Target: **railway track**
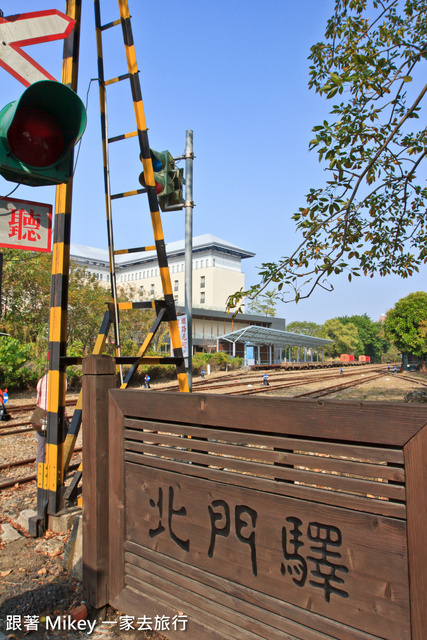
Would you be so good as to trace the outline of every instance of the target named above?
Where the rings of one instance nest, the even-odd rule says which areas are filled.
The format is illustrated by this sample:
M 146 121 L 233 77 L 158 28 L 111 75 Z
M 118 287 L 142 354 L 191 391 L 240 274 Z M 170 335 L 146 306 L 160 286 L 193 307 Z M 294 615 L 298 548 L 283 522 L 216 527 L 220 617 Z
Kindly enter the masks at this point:
M 7 409 L 10 415 L 14 414 L 25 413 L 29 413 L 34 411 L 36 407 L 36 402 L 29 404 L 21 403 L 23 404 L 8 404 Z M 72 399 L 68 399 L 65 403 L 66 406 L 71 406 L 76 404 L 76 400 Z M 13 420 L 13 415 L 12 418 Z
M 260 384 L 260 386 L 256 388 L 244 389 L 234 389 L 229 391 L 226 395 L 257 395 L 299 386 L 304 386 L 330 380 L 338 377 L 342 380 L 344 378 L 350 378 L 354 379 L 355 376 L 360 376 L 360 372 L 354 372 L 343 374 L 336 373 L 331 375 L 328 371 L 328 374 L 320 376 L 303 376 L 290 380 L 287 378 L 285 384 L 276 384 L 284 379 L 269 380 L 269 386 Z M 381 375 L 383 375 L 382 370 L 376 369 L 370 372 L 371 373 L 381 371 Z M 215 390 L 220 387 L 213 386 L 212 389 Z M 365 376 L 370 375 L 367 372 Z
M 293 397 L 297 398 L 314 398 L 312 399 L 323 397 L 330 394 L 350 388 L 364 384 L 382 377 L 388 373 L 380 372 L 367 377 L 363 380 L 347 381 L 340 384 L 330 386 L 325 388 L 321 390 L 309 392 L 302 394 L 300 394 Z
M 11 420 L 3 423 L 0 422 L 0 437 L 12 435 L 17 435 L 28 432 L 33 431 L 30 419 L 22 421 L 18 423 L 13 422 L 17 419 L 11 414 Z M 72 411 L 68 412 L 68 416 L 72 417 L 76 403 L 75 399 L 66 402 L 66 406 L 72 407 Z M 29 408 L 28 412 L 32 412 L 34 410 Z
M 22 476 L 5 480 L 0 482 L 0 491 L 9 488 L 14 487 L 18 485 L 28 483 L 32 481 L 37 479 L 37 475 L 38 474 L 34 473 L 27 476 Z M 80 461 L 77 461 L 69 466 L 69 471 L 73 471 L 77 469 L 80 465 Z M 34 460 L 35 463 L 35 457 Z
M 245 373 L 230 373 L 210 379 L 206 379 L 193 381 L 193 391 L 198 392 L 206 390 L 216 390 L 223 389 L 250 384 L 262 384 L 263 375 L 262 371 Z M 340 376 L 339 370 L 331 371 L 330 368 L 326 370 L 320 368 L 316 370 L 311 369 L 300 373 L 300 370 L 290 371 L 276 370 L 268 372 L 270 384 L 278 382 L 292 382 L 297 381 L 334 378 Z M 178 385 L 156 385 L 155 390 L 178 391 Z M 364 371 L 378 370 L 378 365 L 366 365 L 361 365 Z M 344 376 L 357 375 L 361 372 L 358 366 L 357 371 L 354 369 L 345 372 Z

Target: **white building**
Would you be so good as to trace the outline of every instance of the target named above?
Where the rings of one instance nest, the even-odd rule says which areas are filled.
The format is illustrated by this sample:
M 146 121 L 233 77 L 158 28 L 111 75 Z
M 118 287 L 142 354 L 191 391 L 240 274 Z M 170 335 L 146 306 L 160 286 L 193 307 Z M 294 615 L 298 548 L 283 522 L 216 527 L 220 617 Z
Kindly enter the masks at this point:
M 244 276 L 241 267 L 241 260 L 256 255 L 210 234 L 193 237 L 193 307 L 224 311 L 228 296 L 245 287 Z M 150 299 L 154 296 L 162 298 L 162 287 L 156 250 L 137 253 L 116 255 L 116 276 L 118 285 L 130 284 L 137 288 L 139 300 Z M 71 259 L 80 264 L 86 266 L 88 271 L 94 274 L 105 286 L 109 286 L 109 270 L 108 251 L 71 243 L 70 252 Z M 166 250 L 174 297 L 177 305 L 185 306 L 185 251 L 184 240 L 166 244 Z

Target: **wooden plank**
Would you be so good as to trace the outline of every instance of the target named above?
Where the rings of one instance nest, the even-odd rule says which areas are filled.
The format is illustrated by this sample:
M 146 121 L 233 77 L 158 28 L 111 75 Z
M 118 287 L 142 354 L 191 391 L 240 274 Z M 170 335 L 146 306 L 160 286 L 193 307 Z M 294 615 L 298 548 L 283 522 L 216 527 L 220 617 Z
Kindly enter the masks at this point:
M 125 451 L 137 452 L 154 456 L 203 465 L 218 466 L 253 476 L 302 483 L 344 492 L 351 492 L 399 501 L 405 501 L 405 490 L 404 486 L 379 482 L 375 482 L 358 478 L 308 471 L 286 466 L 276 466 L 229 458 L 222 458 L 205 453 L 200 454 L 196 451 L 188 451 L 154 446 L 132 441 L 125 441 Z M 203 443 L 197 442 L 195 448 L 202 447 Z M 211 443 L 206 443 L 207 450 Z
M 268 434 L 269 446 L 309 453 L 325 454 L 335 457 L 352 457 L 376 463 L 382 462 L 403 464 L 404 460 L 402 448 L 384 448 L 380 446 L 363 446 L 338 442 L 325 441 L 319 440 L 290 438 L 285 435 L 275 436 Z M 262 445 L 266 438 L 265 434 L 259 435 L 255 433 L 246 433 L 242 431 L 236 431 L 232 428 L 222 429 L 216 429 L 210 426 L 206 427 L 198 427 L 186 424 L 178 424 L 174 422 L 158 422 L 154 420 L 131 418 L 125 418 L 124 423 L 127 430 L 133 429 L 138 430 L 151 430 L 155 432 L 168 432 L 179 435 L 188 435 L 193 438 L 200 437 L 207 437 L 218 440 L 225 440 L 243 445 Z
M 109 575 L 109 583 L 110 603 L 116 598 L 124 587 L 124 556 L 123 545 L 125 533 L 125 522 L 126 518 L 125 503 L 124 464 L 123 435 L 123 416 L 121 411 L 110 392 L 109 401 L 109 458 L 110 462 L 108 488 L 109 512 L 109 519 L 108 536 L 110 548 L 115 551 L 110 554 Z
M 138 390 L 128 390 L 124 396 L 120 394 L 120 389 L 112 392 L 124 415 L 164 421 L 175 421 L 178 414 L 181 422 L 198 425 L 209 425 L 217 427 L 226 427 L 231 424 L 235 430 L 241 429 L 248 431 L 283 433 L 289 436 L 301 436 L 315 438 L 322 434 L 322 439 L 360 443 L 389 445 L 401 447 L 427 423 L 424 409 L 415 405 L 400 403 L 326 401 L 271 398 L 230 397 L 226 396 L 202 394 L 193 394 L 188 397 L 184 394 L 169 392 L 156 392 L 151 390 L 149 394 Z
M 255 478 L 251 476 L 238 474 L 218 469 L 198 466 L 155 457 L 144 456 L 142 461 L 141 454 L 128 452 L 123 455 L 126 462 L 162 469 L 169 470 L 189 476 L 209 479 L 236 486 L 247 487 L 263 491 L 263 490 L 280 495 L 285 495 L 324 504 L 328 504 L 366 512 L 404 519 L 406 518 L 406 506 L 399 503 L 326 490 L 289 483 L 282 483 L 262 478 Z
M 104 535 L 108 527 L 108 497 L 105 493 L 105 489 L 108 485 L 108 411 L 107 398 L 109 389 L 115 387 L 115 364 L 113 359 L 93 354 L 83 360 L 83 370 L 82 414 L 85 425 L 85 433 L 82 458 L 83 458 L 83 589 L 85 601 L 94 608 L 99 608 L 108 604 L 108 583 L 109 551 L 108 536 Z
M 142 612 L 154 620 L 156 615 L 172 618 L 179 613 L 183 612 L 181 602 L 171 594 L 159 593 L 152 595 L 147 594 L 146 590 L 142 591 L 127 586 L 111 601 L 111 605 L 120 611 L 132 615 L 136 618 L 140 617 Z M 205 617 L 200 609 L 193 607 L 188 607 L 184 613 L 189 614 L 189 621 L 185 632 L 171 629 L 160 633 L 170 640 L 181 640 L 185 637 L 200 640 L 235 640 L 239 637 L 236 633 L 236 628 L 227 630 L 233 635 L 217 630 L 210 616 Z M 213 626 L 208 626 L 210 621 Z
M 271 596 L 284 593 L 287 602 L 382 638 L 393 640 L 410 640 L 407 559 L 405 551 L 406 528 L 403 522 L 337 508 L 224 485 L 133 465 L 126 465 L 126 502 L 127 508 L 126 539 L 248 587 Z M 300 542 L 305 548 L 298 550 Z
M 187 577 L 195 584 L 193 588 L 197 593 L 200 589 L 199 583 L 204 584 L 225 594 L 233 599 L 235 606 L 259 609 L 263 607 L 265 611 L 284 619 L 283 624 L 289 626 L 289 632 L 298 636 L 297 631 L 303 636 L 301 629 L 304 629 L 304 640 L 311 640 L 319 637 L 313 634 L 320 633 L 329 638 L 340 638 L 340 640 L 373 640 L 378 637 L 347 626 L 316 614 L 311 611 L 302 609 L 277 598 L 262 594 L 262 603 L 259 592 L 232 581 L 230 581 L 199 569 L 192 565 L 188 565 L 183 569 L 180 562 L 175 559 L 151 550 L 135 543 L 127 541 L 125 545 L 127 559 L 132 557 L 137 564 L 136 558 L 147 561 L 157 572 L 160 565 L 171 572 L 170 580 L 173 581 L 173 575 L 178 576 L 185 581 Z
M 406 446 L 404 450 L 405 455 L 408 493 L 408 521 L 407 525 L 408 533 L 408 549 L 412 634 L 412 640 L 425 640 L 427 631 L 427 539 L 426 535 L 427 529 L 427 428 L 423 428 Z
M 296 636 L 285 631 L 280 631 L 254 618 L 249 618 L 243 615 L 238 610 L 231 611 L 206 597 L 206 591 L 203 587 L 203 593 L 195 593 L 177 584 L 173 584 L 174 595 L 186 606 L 196 606 L 203 612 L 203 616 L 210 615 L 217 621 L 216 628 L 227 630 L 227 625 L 233 625 L 237 637 L 241 640 L 301 640 L 301 636 Z M 170 588 L 170 584 L 167 579 L 134 566 L 128 566 L 129 571 L 126 576 L 126 580 L 129 585 L 143 591 L 147 590 L 156 593 L 167 593 Z M 331 640 L 322 634 L 315 640 Z
M 299 466 L 321 470 L 326 470 L 355 475 L 366 478 L 379 478 L 404 483 L 404 468 L 383 464 L 372 464 L 368 462 L 356 462 L 351 459 L 346 460 L 329 457 L 286 452 L 267 448 L 272 446 L 268 436 L 264 436 L 262 448 L 250 447 L 244 445 L 226 444 L 222 442 L 212 442 L 209 431 L 205 429 L 204 434 L 205 441 L 192 437 L 191 450 L 204 451 L 222 456 L 240 457 L 246 459 L 272 464 L 276 463 Z M 183 448 L 184 444 L 181 437 L 163 433 L 149 433 L 145 431 L 138 431 L 125 429 L 124 435 L 125 439 L 153 445 L 165 445 L 172 447 Z M 349 457 L 353 458 L 351 448 L 347 447 L 347 452 Z M 287 449 L 287 444 L 283 441 L 279 447 Z M 158 455 L 162 455 L 163 448 L 161 448 Z M 221 437 L 225 440 L 225 433 Z

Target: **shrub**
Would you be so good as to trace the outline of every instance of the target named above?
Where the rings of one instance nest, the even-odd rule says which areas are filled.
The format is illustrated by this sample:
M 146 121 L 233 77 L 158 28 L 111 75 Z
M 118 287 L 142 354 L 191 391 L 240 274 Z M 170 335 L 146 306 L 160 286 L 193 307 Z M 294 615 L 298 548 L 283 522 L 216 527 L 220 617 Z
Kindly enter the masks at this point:
M 22 388 L 28 386 L 37 382 L 38 377 L 38 373 L 31 365 L 31 345 L 27 344 L 22 344 L 15 338 L 4 336 L 0 336 L 0 387 L 13 388 Z

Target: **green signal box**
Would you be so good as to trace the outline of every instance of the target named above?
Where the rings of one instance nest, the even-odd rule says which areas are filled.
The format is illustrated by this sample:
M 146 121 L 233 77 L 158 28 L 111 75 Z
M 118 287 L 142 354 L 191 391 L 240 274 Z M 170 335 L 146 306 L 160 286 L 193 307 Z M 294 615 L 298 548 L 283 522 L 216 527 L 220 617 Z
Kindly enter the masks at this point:
M 172 156 L 169 151 L 158 152 L 150 148 L 156 190 L 160 208 L 164 211 L 171 211 L 180 210 L 184 207 L 183 193 L 182 193 L 184 181 L 183 173 L 183 169 L 177 168 Z M 138 178 L 142 186 L 146 187 L 146 185 L 143 172 Z
M 85 130 L 87 119 L 85 108 L 80 98 L 72 89 L 56 81 L 42 80 L 31 85 L 26 89 L 19 99 L 6 105 L 0 112 L 0 173 L 6 180 L 31 186 L 56 185 L 67 182 L 73 172 L 72 153 L 75 144 L 79 141 Z

